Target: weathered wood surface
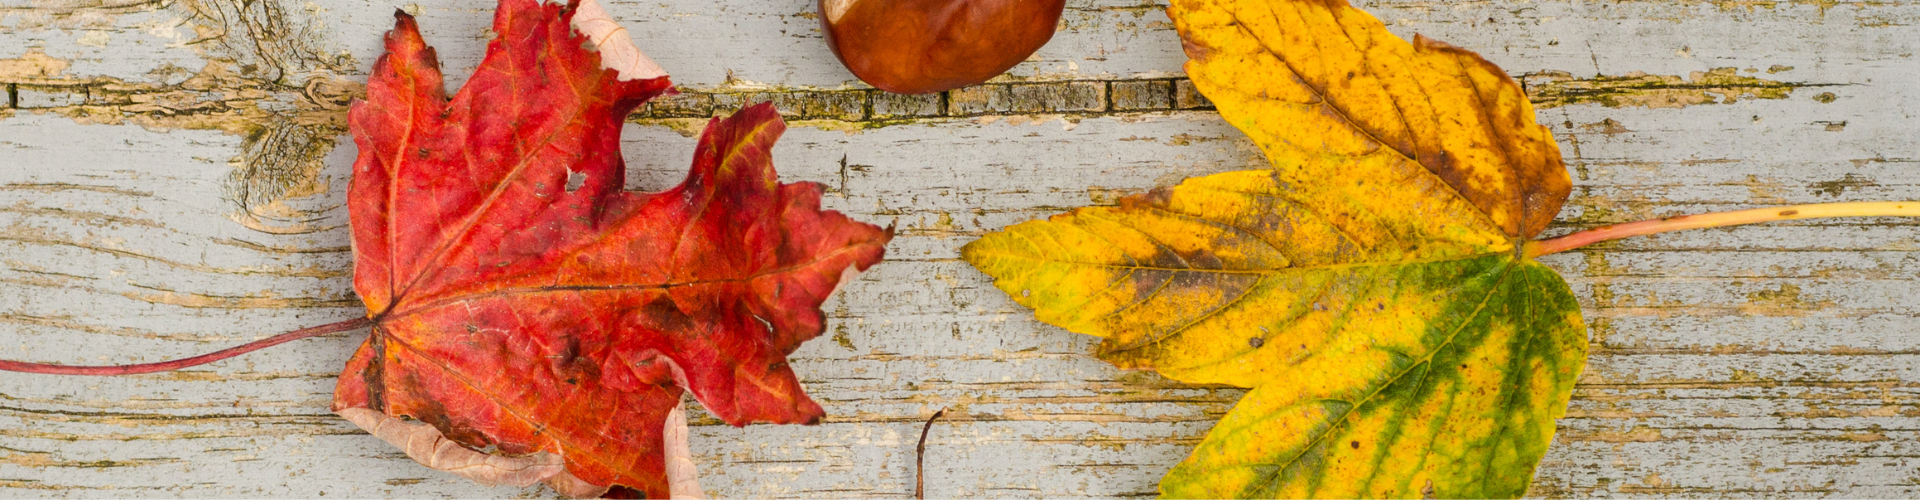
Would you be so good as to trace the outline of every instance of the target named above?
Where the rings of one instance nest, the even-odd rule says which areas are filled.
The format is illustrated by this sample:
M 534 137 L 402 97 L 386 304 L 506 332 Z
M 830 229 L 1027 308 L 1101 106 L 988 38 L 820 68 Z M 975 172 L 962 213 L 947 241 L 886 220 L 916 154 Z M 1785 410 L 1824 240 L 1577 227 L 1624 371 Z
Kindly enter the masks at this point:
M 820 42 L 810 0 L 612 2 L 609 9 L 680 83 L 696 92 L 636 115 L 625 141 L 635 189 L 674 184 L 692 152 L 687 123 L 747 99 L 774 98 L 801 120 L 774 151 L 784 178 L 826 183 L 829 208 L 902 229 L 885 262 L 829 302 L 830 333 L 797 352 L 793 367 L 831 416 L 824 425 L 730 428 L 696 411 L 693 443 L 709 492 L 722 497 L 908 496 L 913 488 L 912 447 L 921 420 L 943 406 L 951 409 L 930 437 L 926 485 L 932 496 L 1143 496 L 1234 403 L 1238 390 L 1188 387 L 1149 374 L 1120 372 L 1087 355 L 1091 340 L 1038 323 L 957 258 L 957 248 L 981 232 L 1201 174 L 1260 165 L 1252 145 L 1181 90 L 1179 45 L 1159 5 L 1138 0 L 1072 0 L 1055 41 L 997 85 L 952 93 L 942 101 L 898 101 L 854 83 Z M 287 0 L 0 0 L 0 243 L 0 357 L 88 364 L 166 360 L 361 313 L 350 289 L 344 190 L 353 152 L 339 118 L 373 59 L 396 6 L 416 12 L 456 86 L 479 59 L 490 0 L 292 2 Z M 1912 497 L 1920 493 L 1920 224 L 1902 220 L 1848 220 L 1687 232 L 1611 244 L 1545 259 L 1572 282 L 1592 326 L 1593 356 L 1533 491 L 1540 496 L 1701 495 Z M 1574 170 L 1576 192 L 1554 232 L 1649 217 L 1787 203 L 1920 198 L 1920 1 L 1416 1 L 1363 3 L 1402 35 L 1418 32 L 1479 51 L 1525 81 Z M 546 490 L 487 489 L 419 466 L 325 411 L 335 376 L 362 333 L 317 338 L 185 372 L 109 379 L 0 374 L 0 496 L 378 497 L 551 496 Z

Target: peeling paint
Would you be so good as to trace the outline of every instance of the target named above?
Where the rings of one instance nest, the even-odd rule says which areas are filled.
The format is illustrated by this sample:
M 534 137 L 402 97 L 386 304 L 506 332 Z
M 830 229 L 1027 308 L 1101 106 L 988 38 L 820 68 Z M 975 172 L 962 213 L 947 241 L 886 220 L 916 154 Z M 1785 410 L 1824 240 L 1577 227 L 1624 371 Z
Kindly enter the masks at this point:
M 62 81 L 61 75 L 71 66 L 69 62 L 48 56 L 41 47 L 30 48 L 22 57 L 7 59 L 0 59 L 0 80 L 12 84 L 33 84 L 48 81 Z
M 1583 132 L 1598 133 L 1610 137 L 1620 134 L 1633 132 L 1633 130 L 1628 129 L 1619 122 L 1608 117 L 1600 122 L 1581 124 L 1578 128 Z
M 898 477 L 911 482 L 909 435 L 939 405 L 955 405 L 956 422 L 934 428 L 927 485 L 937 494 L 1143 496 L 1241 394 L 1237 389 L 1186 386 L 1147 372 L 1115 372 L 1007 303 L 991 284 L 952 262 L 951 249 L 968 234 L 1086 204 L 1100 204 L 1190 175 L 1265 163 L 1175 71 L 1107 75 L 1040 60 L 1038 75 L 997 79 L 992 85 L 1107 85 L 1106 100 L 1091 112 L 1097 92 L 1073 94 L 1078 111 L 1044 113 L 987 107 L 954 114 L 947 96 L 896 100 L 856 84 L 812 88 L 771 80 L 691 89 L 685 99 L 656 101 L 629 118 L 657 136 L 668 128 L 693 137 L 708 118 L 748 99 L 780 102 L 794 128 L 780 147 L 783 173 L 838 185 L 826 202 L 854 217 L 920 224 L 925 231 L 896 239 L 898 259 L 850 288 L 831 314 L 832 337 L 806 347 L 793 363 L 835 418 L 819 426 L 734 428 L 695 410 L 702 470 L 719 496 L 900 496 Z M 344 105 L 360 91 L 317 25 L 301 25 L 298 0 L 35 0 L 24 5 L 73 7 L 42 19 L 69 43 L 87 30 L 108 30 L 116 48 L 136 40 L 194 51 L 215 66 L 163 67 L 147 74 L 72 74 L 112 48 L 0 77 L 12 116 L 141 125 L 156 131 L 215 130 L 232 136 L 231 168 L 193 179 L 29 177 L 0 182 L 0 193 L 30 203 L 0 209 L 0 217 L 31 218 L 62 232 L 0 230 L 0 243 L 28 250 L 6 255 L 0 287 L 26 292 L 0 315 L 0 329 L 15 333 L 0 350 L 82 362 L 158 356 L 148 346 L 191 351 L 249 339 L 257 325 L 324 321 L 336 313 L 276 300 L 335 301 L 348 295 L 342 212 L 309 212 L 300 196 L 343 189 L 335 180 L 316 176 L 308 159 L 344 142 Z M 1909 255 L 1920 246 L 1902 224 L 1805 224 L 1672 234 L 1591 248 L 1557 261 L 1588 307 L 1593 360 L 1531 494 L 1568 497 L 1666 494 L 1759 497 L 1826 491 L 1838 496 L 1913 496 L 1920 478 L 1900 462 L 1917 438 L 1904 419 L 1920 418 L 1906 310 L 1877 303 L 1920 268 Z M 1903 125 L 1862 111 L 1912 112 L 1885 75 L 1910 69 L 1911 55 L 1873 53 L 1905 42 L 1905 7 L 1875 2 L 1841 5 L 1832 24 L 1820 24 L 1809 3 L 1720 25 L 1701 21 L 1717 7 L 1773 9 L 1775 4 L 1498 3 L 1485 5 L 1395 4 L 1408 30 L 1443 30 L 1483 9 L 1504 24 L 1516 19 L 1600 37 L 1622 21 L 1688 19 L 1686 35 L 1646 29 L 1647 51 L 1618 51 L 1594 41 L 1595 66 L 1619 67 L 1621 54 L 1677 59 L 1660 68 L 1739 63 L 1743 69 L 1694 75 L 1537 78 L 1533 98 L 1555 123 L 1581 191 L 1556 230 L 1767 203 L 1906 196 L 1913 156 Z M 366 477 L 348 496 L 538 496 L 541 490 L 490 490 L 400 467 L 333 468 L 406 461 L 325 414 L 327 380 L 358 337 L 345 334 L 203 370 L 131 378 L 127 389 L 88 379 L 0 393 L 12 424 L 7 446 L 49 450 L 58 463 L 0 483 L 24 493 L 100 490 L 119 495 L 302 496 L 343 493 L 319 478 Z M 271 462 L 236 461 L 231 470 L 293 467 L 288 476 L 210 477 L 148 493 L 124 477 L 175 471 L 180 464 L 119 468 L 126 476 L 85 470 L 90 462 L 168 455 L 194 463 L 265 458 L 274 446 L 291 452 Z M 1144 21 L 1098 31 L 1097 57 L 1140 57 L 1142 44 L 1171 40 L 1166 28 L 1150 5 L 1089 6 Z M 216 217 L 180 222 L 181 197 L 166 181 L 219 184 L 241 229 Z M 1761 29 L 1783 40 L 1750 53 L 1800 67 L 1734 59 L 1710 30 Z M 1768 104 L 1765 125 L 1750 127 L 1739 105 L 1809 86 L 1790 81 L 1865 82 L 1839 95 L 1819 89 Z M 1516 42 L 1503 58 L 1529 68 L 1584 67 L 1566 45 L 1533 52 Z M 330 9 L 372 9 L 374 15 L 326 17 L 386 29 L 391 6 L 326 3 Z M 432 17 L 476 15 L 466 4 L 426 3 L 408 9 Z M 112 312 L 61 309 L 69 298 L 135 306 Z M 89 345 L 87 354 L 50 354 L 44 344 L 69 338 Z M 253 48 L 255 29 L 281 30 L 289 44 Z M 747 19 L 676 16 L 676 21 L 760 28 Z M 141 234 L 167 234 L 155 224 L 191 235 L 142 248 Z M 1123 84 L 1172 95 L 1134 92 L 1151 107 L 1123 104 Z M 1016 122 L 1033 140 L 994 136 Z M 115 411 L 114 416 L 80 417 L 39 411 Z M 1 139 L 44 149 L 59 139 Z M 159 10 L 135 25 L 112 16 Z M 851 151 L 863 165 L 828 166 Z M 1639 111 L 1683 104 L 1687 113 Z M 1750 143 L 1739 155 L 1711 148 Z
M 23 111 L 64 116 L 81 123 L 138 125 L 159 132 L 175 129 L 216 130 L 245 138 L 229 182 L 236 220 L 246 226 L 282 234 L 314 231 L 305 224 L 313 215 L 289 206 L 286 201 L 327 191 L 318 175 L 322 159 L 345 133 L 345 105 L 364 92 L 361 85 L 339 78 L 356 65 L 350 57 L 321 50 L 324 38 L 314 25 L 293 22 L 277 1 L 184 0 L 103 6 L 95 2 L 48 0 L 24 13 L 38 18 L 18 29 L 71 25 L 73 19 L 105 20 L 126 13 L 172 8 L 181 15 L 136 26 L 149 35 L 172 41 L 173 46 L 190 46 L 207 60 L 197 73 L 165 66 L 144 82 L 111 77 L 82 77 L 65 74 L 72 65 L 34 48 L 19 58 L 0 60 L 0 81 L 9 91 L 9 115 Z M 103 46 L 109 41 L 107 31 L 92 30 L 79 39 L 81 45 Z M 22 105 L 22 91 L 51 106 Z M 189 43 L 179 28 L 190 28 L 196 41 Z
M 1849 190 L 1857 190 L 1867 187 L 1878 186 L 1871 177 L 1849 172 L 1840 179 L 1812 183 L 1807 186 L 1813 194 L 1822 195 L 1830 197 L 1839 198 Z
M 1692 72 L 1685 78 L 1669 75 L 1651 75 L 1639 71 L 1620 76 L 1599 76 L 1579 79 L 1564 71 L 1550 71 L 1525 74 L 1520 78 L 1537 110 L 1577 104 L 1596 104 L 1611 108 L 1627 107 L 1674 108 L 1704 104 L 1730 104 L 1742 99 L 1785 99 L 1797 88 L 1817 85 L 1776 81 L 1738 75 L 1738 68 L 1725 67 L 1703 72 Z

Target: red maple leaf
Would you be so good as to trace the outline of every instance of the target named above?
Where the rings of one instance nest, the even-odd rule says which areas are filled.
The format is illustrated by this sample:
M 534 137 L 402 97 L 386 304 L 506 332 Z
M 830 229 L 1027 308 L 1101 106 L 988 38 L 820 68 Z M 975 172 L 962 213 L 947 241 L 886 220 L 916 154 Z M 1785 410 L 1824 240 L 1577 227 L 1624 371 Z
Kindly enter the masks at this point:
M 824 411 L 805 395 L 785 357 L 824 329 L 820 305 L 844 278 L 879 261 L 892 232 L 819 209 L 819 184 L 780 184 L 769 151 L 785 127 L 772 107 L 763 103 L 707 124 L 685 183 L 659 193 L 626 192 L 618 134 L 629 111 L 671 88 L 666 77 L 623 81 L 569 24 L 577 8 L 531 0 L 501 0 L 485 59 L 459 93 L 447 98 L 433 50 L 425 45 L 412 18 L 402 12 L 369 81 L 367 99 L 352 108 L 349 119 L 359 151 L 349 194 L 357 291 L 368 308 L 373 331 L 340 376 L 333 409 L 426 463 L 488 481 L 528 484 L 543 480 L 565 494 L 589 495 L 624 486 L 653 497 L 665 496 L 661 427 L 686 388 L 714 415 L 736 427 L 750 422 L 815 423 Z

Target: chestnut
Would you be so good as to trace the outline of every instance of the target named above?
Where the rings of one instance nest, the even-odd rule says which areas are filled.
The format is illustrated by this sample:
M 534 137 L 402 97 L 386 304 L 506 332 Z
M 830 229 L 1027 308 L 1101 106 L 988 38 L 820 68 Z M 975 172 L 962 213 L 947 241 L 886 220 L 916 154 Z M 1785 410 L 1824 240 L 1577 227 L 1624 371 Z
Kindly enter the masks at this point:
M 836 56 L 856 77 L 879 89 L 904 94 L 937 92 L 985 82 L 1024 60 L 1053 37 L 1065 0 L 818 0 L 825 38 Z

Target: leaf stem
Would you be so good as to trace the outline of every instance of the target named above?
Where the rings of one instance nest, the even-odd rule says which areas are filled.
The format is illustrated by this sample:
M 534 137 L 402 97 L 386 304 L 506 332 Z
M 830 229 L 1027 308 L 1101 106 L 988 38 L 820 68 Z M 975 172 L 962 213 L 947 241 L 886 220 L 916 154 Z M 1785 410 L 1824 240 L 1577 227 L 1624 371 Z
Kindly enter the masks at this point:
M 1686 215 L 1605 226 L 1555 238 L 1528 242 L 1523 249 L 1524 255 L 1529 258 L 1561 252 L 1604 241 L 1680 230 L 1719 227 L 1798 219 L 1842 217 L 1895 216 L 1920 216 L 1920 201 L 1896 201 L 1892 202 L 1852 202 L 1800 205 L 1692 215 Z
M 938 410 L 929 418 L 924 426 L 916 448 L 916 482 L 914 495 L 916 500 L 924 500 L 925 496 L 924 487 L 924 461 L 926 438 L 934 421 L 944 415 L 945 408 Z
M 292 331 L 245 344 L 198 356 L 176 360 L 141 364 L 101 366 L 73 366 L 0 360 L 0 371 L 46 374 L 103 376 L 153 373 L 174 370 L 218 361 L 279 344 L 316 336 L 361 328 L 371 324 L 371 319 L 361 317 L 344 321 Z

